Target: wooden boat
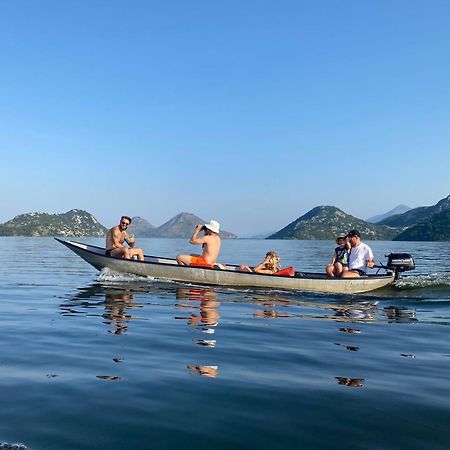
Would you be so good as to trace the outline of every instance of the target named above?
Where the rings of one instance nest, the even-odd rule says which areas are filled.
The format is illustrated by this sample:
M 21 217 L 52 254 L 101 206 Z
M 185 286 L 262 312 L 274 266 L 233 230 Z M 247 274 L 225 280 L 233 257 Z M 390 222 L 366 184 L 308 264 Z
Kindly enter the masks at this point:
M 237 266 L 227 264 L 226 269 L 185 266 L 178 265 L 175 259 L 145 255 L 145 261 L 129 260 L 105 255 L 105 249 L 96 246 L 54 238 L 67 247 L 98 270 L 105 268 L 118 272 L 127 273 L 163 280 L 240 288 L 262 288 L 349 294 L 362 293 L 382 288 L 393 283 L 398 275 L 397 271 L 412 270 L 408 268 L 388 270 L 393 267 L 381 266 L 387 273 L 352 278 L 329 278 L 323 273 L 295 272 L 295 276 L 280 276 L 252 273 L 239 271 Z

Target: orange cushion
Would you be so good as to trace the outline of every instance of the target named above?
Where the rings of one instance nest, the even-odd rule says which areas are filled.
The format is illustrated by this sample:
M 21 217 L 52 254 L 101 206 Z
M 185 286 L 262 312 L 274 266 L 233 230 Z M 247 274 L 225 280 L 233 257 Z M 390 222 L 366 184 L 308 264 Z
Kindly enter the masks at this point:
M 274 275 L 283 276 L 294 276 L 295 274 L 295 270 L 293 266 L 289 266 L 291 267 L 284 268 L 274 273 Z

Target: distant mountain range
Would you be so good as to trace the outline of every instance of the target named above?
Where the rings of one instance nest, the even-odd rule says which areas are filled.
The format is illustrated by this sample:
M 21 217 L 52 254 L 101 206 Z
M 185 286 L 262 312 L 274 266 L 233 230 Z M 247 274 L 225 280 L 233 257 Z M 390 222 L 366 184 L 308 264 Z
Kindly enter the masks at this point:
M 145 220 L 140 217 L 132 217 L 132 225 L 130 228 L 130 233 L 133 233 L 140 237 L 182 238 L 190 238 L 195 228 L 199 224 L 209 223 L 208 222 L 191 213 L 183 212 L 178 214 L 168 221 L 158 227 L 155 227 Z M 239 237 L 235 234 L 224 230 L 220 230 L 220 236 L 225 239 L 235 238 Z
M 415 225 L 421 221 L 429 219 L 435 214 L 439 213 L 450 208 L 450 195 L 442 199 L 435 205 L 427 207 L 421 207 L 415 208 L 410 210 L 405 213 L 392 216 L 387 218 L 380 222 L 388 226 L 397 227 L 409 227 Z
M 127 231 L 131 234 L 135 234 L 137 236 L 141 236 L 141 237 L 145 236 L 150 233 L 154 230 L 156 229 L 156 227 L 145 219 L 138 216 L 134 216 L 136 217 L 132 217 L 132 221 L 130 226 Z
M 339 209 L 331 206 L 321 206 L 314 208 L 279 231 L 271 235 L 267 239 L 333 239 L 338 235 L 346 232 L 353 228 L 357 229 L 361 232 L 363 239 L 386 240 L 442 241 L 449 240 L 450 220 L 448 212 L 450 211 L 450 195 L 439 201 L 436 205 L 411 209 L 401 214 L 396 214 L 388 217 L 375 224 L 351 216 Z
M 11 220 L 5 223 L 0 225 L 0 236 L 64 236 L 69 237 L 92 236 L 106 236 L 107 229 L 96 220 L 94 216 L 83 210 L 74 209 L 62 214 L 51 214 L 38 212 L 18 215 Z
M 273 230 L 269 232 L 262 232 L 256 235 L 252 234 L 248 234 L 244 236 L 242 236 L 242 238 L 249 239 L 256 239 L 254 240 L 261 239 L 265 239 L 270 236 L 274 234 L 277 231 Z
M 366 222 L 373 223 L 378 223 L 387 218 L 395 215 L 402 214 L 410 210 L 411 210 L 411 208 L 405 205 L 399 205 L 384 214 L 377 215 L 366 219 Z
M 385 218 L 377 223 L 370 223 L 352 216 L 333 206 L 319 206 L 312 209 L 283 228 L 267 237 L 267 239 L 334 239 L 354 228 L 360 231 L 363 239 L 372 240 L 450 241 L 450 195 L 432 206 L 414 208 L 400 214 L 389 215 L 393 210 L 384 214 Z M 20 215 L 0 226 L 0 236 L 106 236 L 107 229 L 86 211 L 74 209 L 62 214 L 32 213 Z M 133 218 L 130 232 L 142 237 L 190 238 L 196 225 L 208 222 L 193 214 L 184 212 L 177 215 L 157 228 L 146 220 L 137 216 Z M 220 231 L 223 238 L 237 238 L 236 234 L 226 231 Z

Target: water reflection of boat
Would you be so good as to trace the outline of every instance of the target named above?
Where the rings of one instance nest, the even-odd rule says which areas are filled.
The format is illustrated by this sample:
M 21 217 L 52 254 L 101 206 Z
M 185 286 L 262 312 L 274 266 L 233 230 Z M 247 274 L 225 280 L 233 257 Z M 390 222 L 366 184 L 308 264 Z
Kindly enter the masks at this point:
M 377 306 L 378 302 L 365 302 L 359 302 L 345 303 L 338 305 L 338 307 L 334 308 L 336 318 L 340 318 L 346 321 L 353 322 L 363 322 L 374 321 L 376 317 Z
M 279 294 L 273 295 L 253 295 L 252 298 L 255 304 L 264 308 L 263 310 L 257 309 L 254 314 L 255 317 L 274 318 L 285 318 L 320 319 L 324 319 L 347 322 L 363 322 L 374 321 L 377 309 L 378 301 L 341 301 L 335 304 L 330 303 L 296 300 Z M 315 314 L 303 312 L 310 309 L 313 310 L 319 310 L 330 311 L 332 314 Z M 301 308 L 301 312 L 298 312 L 298 308 Z
M 392 284 L 396 277 L 394 272 L 389 271 L 384 274 L 372 275 L 356 278 L 329 278 L 323 273 L 296 272 L 294 277 L 242 272 L 238 270 L 238 266 L 228 264 L 225 269 L 183 266 L 179 266 L 174 259 L 146 255 L 144 261 L 130 260 L 106 256 L 104 248 L 75 242 L 56 239 L 94 267 L 99 270 L 106 268 L 119 272 L 152 277 L 158 279 L 221 286 L 266 288 L 275 289 L 324 292 L 350 294 L 371 291 Z
M 408 309 L 405 307 L 387 306 L 389 307 L 382 308 L 382 312 L 387 318 L 389 322 L 408 323 L 413 322 L 417 322 L 418 320 L 416 316 L 416 309 Z

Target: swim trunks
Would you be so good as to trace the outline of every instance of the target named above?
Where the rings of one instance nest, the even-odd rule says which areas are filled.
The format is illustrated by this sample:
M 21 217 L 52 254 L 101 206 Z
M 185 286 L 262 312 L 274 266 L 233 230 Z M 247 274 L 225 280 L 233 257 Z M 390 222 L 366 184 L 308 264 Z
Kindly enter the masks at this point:
M 203 256 L 191 256 L 190 259 L 190 266 L 210 267 L 211 267 L 215 266 L 206 262 Z

